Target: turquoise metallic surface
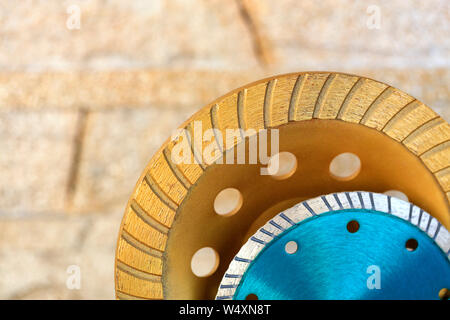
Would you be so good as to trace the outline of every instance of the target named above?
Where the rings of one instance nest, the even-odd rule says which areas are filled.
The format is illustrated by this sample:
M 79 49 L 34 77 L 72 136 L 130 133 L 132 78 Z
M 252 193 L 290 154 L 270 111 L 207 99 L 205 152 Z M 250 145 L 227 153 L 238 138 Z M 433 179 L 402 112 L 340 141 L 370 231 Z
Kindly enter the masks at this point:
M 285 231 L 267 245 L 252 262 L 240 282 L 233 299 L 245 299 L 248 294 L 256 294 L 258 298 L 270 300 L 277 299 L 439 299 L 439 290 L 450 287 L 450 263 L 443 251 L 423 232 L 415 226 L 397 217 L 376 211 L 352 209 L 332 212 L 309 218 Z M 285 253 L 285 244 L 293 239 L 298 245 L 297 253 L 291 254 Z M 360 228 L 356 233 L 348 232 L 346 226 L 351 219 L 358 221 Z M 405 247 L 406 240 L 415 238 L 419 244 L 415 251 L 408 251 Z M 380 289 L 369 289 L 367 283 L 374 285 L 377 270 L 370 266 L 379 266 Z

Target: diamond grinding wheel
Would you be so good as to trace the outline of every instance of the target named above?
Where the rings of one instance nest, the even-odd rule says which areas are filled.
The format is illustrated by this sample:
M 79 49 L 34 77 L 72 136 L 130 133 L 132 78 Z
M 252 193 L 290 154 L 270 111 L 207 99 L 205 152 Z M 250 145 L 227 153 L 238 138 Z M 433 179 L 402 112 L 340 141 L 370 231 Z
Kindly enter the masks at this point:
M 117 299 L 244 299 L 254 297 L 261 299 L 435 299 L 447 297 L 450 285 L 449 238 L 450 214 L 450 125 L 421 102 L 399 90 L 375 80 L 341 73 L 311 72 L 282 75 L 253 83 L 229 93 L 203 108 L 183 124 L 177 136 L 167 141 L 153 157 L 140 178 L 126 208 L 118 239 L 115 271 Z M 244 134 L 229 138 L 226 129 L 257 130 L 278 129 L 280 171 L 268 176 L 260 173 L 267 163 L 228 164 L 224 159 L 229 155 L 237 162 L 236 149 L 242 145 L 249 151 L 251 138 Z M 173 156 L 183 143 L 189 146 L 187 158 L 193 161 L 175 162 Z M 194 261 L 209 258 L 209 270 L 194 271 Z M 217 129 L 207 142 L 199 143 L 196 133 L 200 128 L 200 138 L 211 128 Z M 407 196 L 409 202 L 384 194 L 387 190 L 399 190 Z M 205 157 L 205 148 L 218 150 L 215 157 Z M 221 207 L 220 200 L 227 193 L 234 198 Z M 273 134 L 269 130 L 268 149 L 273 149 Z M 380 275 L 381 285 L 371 275 Z

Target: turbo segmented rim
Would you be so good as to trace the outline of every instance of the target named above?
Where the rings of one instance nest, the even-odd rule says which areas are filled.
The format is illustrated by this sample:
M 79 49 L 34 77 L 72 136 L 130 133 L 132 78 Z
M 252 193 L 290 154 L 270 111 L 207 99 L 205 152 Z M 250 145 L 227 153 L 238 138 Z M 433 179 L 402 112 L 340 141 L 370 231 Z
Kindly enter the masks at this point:
M 257 231 L 242 247 L 230 264 L 220 284 L 216 299 L 221 300 L 232 300 L 243 277 L 252 262 L 257 258 L 261 251 L 279 236 L 293 228 L 306 219 L 326 213 L 351 209 L 367 209 L 392 215 L 402 219 L 417 227 L 428 235 L 442 250 L 450 260 L 450 236 L 446 228 L 436 219 L 415 205 L 397 198 L 375 193 L 358 191 L 352 192 L 336 193 L 322 196 L 302 202 L 278 214 Z

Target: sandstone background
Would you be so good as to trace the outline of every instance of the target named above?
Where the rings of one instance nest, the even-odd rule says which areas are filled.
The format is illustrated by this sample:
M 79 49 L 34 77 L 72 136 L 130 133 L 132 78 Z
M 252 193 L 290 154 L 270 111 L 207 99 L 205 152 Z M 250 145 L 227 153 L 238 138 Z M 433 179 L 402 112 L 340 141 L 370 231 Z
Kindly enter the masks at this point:
M 324 70 L 341 71 L 367 76 L 386 82 L 411 94 L 436 110 L 450 121 L 449 99 L 450 3 L 445 0 L 379 0 L 361 1 L 339 0 L 252 0 L 138 0 L 20 1 L 0 0 L 0 299 L 114 299 L 113 265 L 117 233 L 126 202 L 142 169 L 156 150 L 178 125 L 203 105 L 237 87 L 269 75 L 298 71 Z M 81 290 L 70 290 L 66 287 L 67 267 L 77 264 L 81 271 Z M 374 11 L 379 10 L 379 28 L 373 28 Z M 79 29 L 74 19 L 80 12 Z

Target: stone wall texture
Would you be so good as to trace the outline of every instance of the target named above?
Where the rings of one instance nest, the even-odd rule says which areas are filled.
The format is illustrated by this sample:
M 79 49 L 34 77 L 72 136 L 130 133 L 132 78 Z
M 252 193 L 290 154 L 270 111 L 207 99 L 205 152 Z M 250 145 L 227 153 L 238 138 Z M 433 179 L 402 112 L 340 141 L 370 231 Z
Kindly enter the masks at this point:
M 235 88 L 263 77 L 287 72 L 319 70 L 342 71 L 375 78 L 405 91 L 432 107 L 448 121 L 450 117 L 450 60 L 450 2 L 445 0 L 380 0 L 362 1 L 340 0 L 225 0 L 75 0 L 71 1 L 51 0 L 0 1 L 0 299 L 114 299 L 114 250 L 123 209 L 141 171 L 157 149 L 185 119 L 207 103 Z M 70 275 L 67 271 L 74 264 L 81 270 L 81 288 L 69 289 L 66 283 Z

